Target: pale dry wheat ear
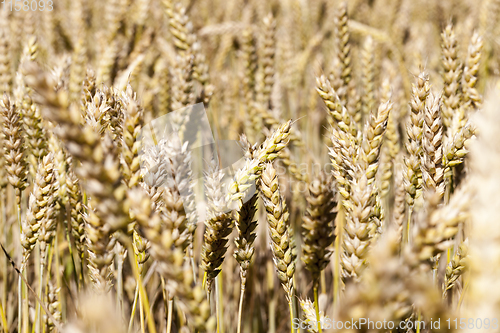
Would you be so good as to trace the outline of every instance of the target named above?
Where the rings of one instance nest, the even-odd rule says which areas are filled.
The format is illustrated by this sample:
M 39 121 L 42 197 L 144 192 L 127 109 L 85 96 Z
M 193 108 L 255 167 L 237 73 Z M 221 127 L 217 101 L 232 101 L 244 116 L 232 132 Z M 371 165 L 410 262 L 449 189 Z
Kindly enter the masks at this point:
M 99 55 L 97 71 L 97 82 L 100 83 L 110 84 L 112 81 L 112 77 L 111 77 L 114 64 L 117 56 L 118 50 L 117 36 L 119 35 L 120 22 L 124 17 L 124 2 L 120 0 L 113 0 L 105 3 L 104 14 L 104 18 L 107 24 L 107 28 L 105 33 L 100 40 L 101 44 L 100 46 L 102 50 Z
M 370 267 L 365 272 L 360 283 L 352 283 L 345 286 L 343 306 L 339 306 L 334 316 L 340 320 L 356 320 L 360 318 L 374 318 L 370 320 L 391 320 L 395 322 L 400 322 L 412 314 L 412 299 L 409 286 L 410 281 L 421 277 L 413 272 L 411 268 L 400 256 L 398 237 L 392 230 L 388 230 L 374 248 L 369 257 Z
M 342 80 L 342 85 L 338 91 L 339 98 L 344 106 L 347 106 L 348 98 L 348 87 L 351 86 L 351 53 L 350 34 L 348 24 L 347 2 L 343 2 L 340 6 L 336 14 L 335 20 L 336 24 L 336 36 L 337 50 L 338 64 L 340 67 L 340 77 Z
M 51 314 L 53 318 L 59 322 L 61 322 L 62 316 L 60 309 L 60 299 L 59 301 L 60 288 L 56 288 L 51 281 L 48 282 L 47 297 L 47 308 Z M 46 325 L 48 332 L 53 332 L 55 328 L 55 325 L 51 319 L 46 315 L 44 315 L 44 321 Z
M 123 107 L 123 102 L 121 98 L 120 94 L 115 88 L 103 86 L 102 90 L 106 97 L 106 104 L 109 106 L 105 115 L 105 123 L 109 129 L 112 135 L 113 140 L 119 149 L 122 143 L 123 125 L 124 112 Z
M 307 328 L 308 332 L 313 333 L 319 333 L 318 326 L 322 323 L 326 323 L 328 319 L 321 310 L 318 314 L 316 314 L 315 307 L 312 301 L 308 299 L 299 299 L 299 304 L 301 308 L 308 326 Z
M 17 71 L 14 93 L 16 101 L 16 106 L 22 113 L 24 128 L 27 138 L 27 146 L 29 150 L 27 157 L 30 167 L 30 172 L 33 178 L 35 177 L 36 169 L 39 160 L 48 153 L 47 140 L 48 139 L 39 108 L 32 99 L 33 92 L 30 88 L 25 86 L 24 79 L 21 73 Z M 20 62 L 20 66 L 27 61 L 35 61 L 38 54 L 38 45 L 36 37 L 30 36 L 27 43 L 24 47 Z
M 463 75 L 463 99 L 468 108 L 478 109 L 481 108 L 482 102 L 482 97 L 479 93 L 476 87 L 477 80 L 477 76 L 480 64 L 481 57 L 481 53 L 483 48 L 483 39 L 478 33 L 474 33 L 471 39 L 468 50 L 468 54 L 466 60 Z
M 448 204 L 438 207 L 441 197 L 432 190 L 426 196 L 426 200 L 427 208 L 426 212 L 418 222 L 416 235 L 413 240 L 411 248 L 408 246 L 405 256 L 410 265 L 418 265 L 422 263 L 432 266 L 431 262 L 431 258 L 448 249 L 452 244 L 451 238 L 457 234 L 459 225 L 465 221 L 469 215 L 470 207 L 471 191 L 469 191 L 470 185 L 466 184 L 455 191 Z
M 151 255 L 158 263 L 157 268 L 159 272 L 166 280 L 166 288 L 170 295 L 179 299 L 179 306 L 188 316 L 188 323 L 199 331 L 210 331 L 214 326 L 215 318 L 210 316 L 210 307 L 202 287 L 199 285 L 193 285 L 193 272 L 184 258 L 185 256 L 184 251 L 181 247 L 175 246 L 174 241 L 176 232 L 171 225 L 164 222 L 160 215 L 152 209 L 152 202 L 141 189 L 137 188 L 128 191 L 128 196 L 133 214 L 140 227 L 139 229 L 141 233 L 151 243 Z
M 193 70 L 193 62 L 192 57 L 185 57 L 177 56 L 174 65 L 171 69 L 172 83 L 172 97 L 171 108 L 173 112 L 194 103 L 195 99 L 194 93 L 193 76 L 192 78 Z M 181 125 L 183 122 L 178 121 Z M 188 120 L 182 120 L 185 122 Z
M 275 69 L 275 61 L 274 59 L 276 50 L 275 47 L 275 36 L 276 22 L 271 13 L 270 14 L 263 19 L 263 33 L 262 40 L 259 46 L 261 53 L 259 58 L 260 64 L 260 74 L 257 79 L 257 102 L 261 104 L 261 107 L 265 110 L 271 109 L 270 100 L 271 94 L 274 83 Z
M 253 28 L 249 27 L 241 32 L 241 40 L 242 46 L 241 57 L 243 72 L 242 85 L 244 102 L 244 107 L 248 116 L 247 121 L 252 124 L 253 128 L 258 127 L 259 120 L 255 113 L 256 113 L 255 106 L 256 90 L 255 92 L 256 84 L 257 59 L 256 44 Z M 251 130 L 250 126 L 247 127 Z M 252 135 L 253 138 L 256 135 Z
M 9 183 L 15 188 L 17 204 L 19 206 L 21 202 L 21 194 L 27 185 L 27 164 L 25 158 L 25 150 L 24 135 L 19 111 L 11 101 L 9 96 L 5 93 L 4 93 L 2 101 L 0 101 L 0 107 L 3 121 L 2 122 L 2 129 L 4 137 L 3 144 L 6 167 Z
M 168 224 L 172 230 L 176 230 L 175 237 L 173 241 L 176 246 L 188 252 L 189 258 L 192 258 L 192 246 L 193 236 L 196 229 L 197 216 L 194 199 L 193 186 L 191 182 L 192 173 L 191 168 L 191 155 L 187 148 L 187 143 L 181 144 L 179 139 L 175 134 L 170 137 L 160 140 L 156 146 L 148 147 L 143 157 L 144 158 L 146 175 L 144 179 L 145 185 L 143 185 L 150 196 L 154 209 L 159 212 L 163 219 L 164 223 Z
M 128 213 L 124 209 L 126 185 L 121 182 L 117 152 L 108 134 L 102 138 L 89 126 L 80 127 L 81 118 L 78 106 L 72 104 L 69 108 L 67 104 L 69 96 L 62 90 L 56 92 L 52 89 L 53 84 L 33 62 L 25 65 L 27 83 L 39 94 L 40 103 L 43 107 L 44 115 L 50 120 L 59 124 L 59 129 L 56 134 L 65 142 L 68 152 L 80 161 L 82 165 L 75 170 L 81 178 L 86 179 L 85 190 L 91 199 L 91 205 L 95 210 L 90 209 L 87 230 L 91 273 L 97 289 L 105 290 L 108 288 L 109 266 L 113 258 L 112 252 L 109 252 L 112 243 L 110 235 L 119 230 L 126 231 L 129 221 Z
M 236 249 L 234 255 L 240 266 L 240 270 L 241 286 L 237 328 L 239 333 L 241 329 L 242 310 L 248 270 L 255 249 L 253 244 L 256 237 L 255 230 L 257 223 L 253 220 L 256 210 L 257 193 L 250 196 L 249 190 L 252 186 L 253 182 L 257 182 L 260 177 L 262 169 L 265 163 L 271 162 L 277 158 L 279 153 L 285 148 L 288 143 L 292 123 L 291 120 L 279 126 L 257 149 L 255 145 L 252 148 L 244 136 L 242 142 L 246 147 L 246 161 L 244 166 L 237 171 L 228 189 L 228 201 L 238 201 L 238 207 L 236 211 L 235 224 L 238 234 L 235 240 Z
M 457 42 L 453 26 L 450 22 L 441 34 L 442 40 L 441 48 L 442 54 L 442 60 L 443 71 L 442 75 L 444 83 L 443 96 L 442 119 L 443 127 L 445 130 L 451 127 L 455 111 L 460 105 L 462 98 L 461 82 L 463 69 L 457 53 Z
M 202 267 L 206 273 L 206 286 L 210 293 L 212 283 L 216 276 L 220 273 L 225 254 L 227 250 L 228 237 L 231 233 L 233 229 L 233 219 L 232 212 L 227 206 L 225 191 L 222 184 L 222 179 L 225 175 L 219 168 L 215 161 L 212 162 L 205 176 L 206 182 L 205 187 L 208 203 L 208 217 L 205 222 L 206 228 L 204 234 L 204 242 L 201 253 Z
M 85 225 L 84 214 L 85 212 L 81 186 L 79 180 L 76 176 L 71 168 L 67 171 L 66 180 L 67 191 L 69 202 L 71 221 L 71 232 L 75 241 L 75 246 L 79 255 L 80 260 L 84 260 L 86 241 Z
M 130 189 L 131 188 L 137 186 L 142 178 L 140 171 L 140 164 L 139 151 L 141 143 L 140 140 L 140 136 L 143 120 L 143 110 L 137 101 L 135 93 L 132 90 L 130 84 L 122 95 L 122 99 L 124 112 L 123 131 L 121 137 L 123 142 L 121 146 L 122 162 L 122 171 L 124 179 Z
M 442 164 L 443 158 L 443 148 L 442 144 L 443 138 L 443 133 L 440 110 L 441 110 L 441 96 L 436 96 L 431 92 L 428 97 L 426 102 L 424 118 L 422 142 L 423 153 L 421 165 L 423 185 L 426 190 L 431 190 L 442 198 L 445 190 L 444 171 Z
M 368 185 L 373 185 L 371 190 L 373 191 L 370 195 L 373 199 L 370 218 L 374 232 L 380 234 L 382 230 L 382 223 L 384 219 L 383 212 L 376 182 L 376 177 L 379 165 L 379 158 L 382 142 L 386 129 L 389 115 L 392 109 L 392 104 L 389 100 L 380 104 L 376 116 L 374 110 L 370 113 L 368 122 L 366 124 L 364 130 L 362 142 L 359 148 L 356 161 L 356 167 L 364 171 L 367 176 Z
M 69 86 L 70 98 L 71 102 L 79 102 L 81 98 L 83 91 L 83 84 L 85 80 L 87 60 L 86 51 L 87 53 L 87 49 L 85 46 L 85 42 L 81 36 L 76 43 L 74 51 L 72 55 L 72 61 L 70 69 L 69 80 Z
M 291 232 L 288 209 L 285 200 L 280 191 L 277 174 L 271 162 L 264 167 L 258 186 L 266 211 L 267 221 L 271 242 L 271 247 L 273 255 L 273 261 L 281 284 L 285 291 L 287 300 L 289 305 L 291 324 L 293 323 L 294 313 L 292 302 L 294 291 L 293 279 L 295 272 L 295 268 L 294 244 L 291 239 L 292 235 Z
M 329 111 L 329 121 L 332 127 L 332 135 L 329 144 L 329 153 L 331 162 L 333 166 L 333 174 L 336 180 L 338 192 L 342 197 L 342 201 L 349 199 L 349 181 L 352 176 L 352 171 L 354 168 L 354 163 L 357 147 L 356 133 L 357 131 L 352 118 L 348 113 L 345 107 L 343 107 L 338 96 L 333 89 L 328 79 L 323 76 L 316 79 L 317 83 L 317 91 L 325 103 Z
M 378 186 L 380 190 L 380 198 L 383 199 L 388 197 L 391 187 L 391 182 L 395 173 L 395 161 L 400 149 L 398 126 L 398 119 L 399 115 L 396 111 L 398 107 L 393 107 L 393 111 L 389 115 L 387 122 L 386 132 L 385 132 L 380 154 L 380 171 L 378 171 L 378 176 L 379 182 Z M 383 80 L 381 91 L 381 100 L 390 100 L 392 96 L 388 78 Z
M 401 244 L 403 237 L 404 224 L 405 220 L 406 204 L 406 191 L 404 185 L 403 174 L 403 170 L 401 165 L 399 170 L 395 171 L 394 192 L 394 205 L 393 209 L 392 218 L 393 223 L 396 230 L 397 238 L 397 243 Z
M 44 215 L 39 215 L 40 210 L 44 207 L 39 206 L 35 194 L 41 195 L 41 190 L 34 187 L 33 193 L 30 194 L 28 203 L 28 207 L 26 217 L 22 222 L 21 242 L 22 248 L 23 246 L 21 269 L 23 269 L 27 262 L 31 253 L 36 245 L 38 239 L 39 221 Z
M 96 79 L 95 74 L 91 69 L 87 69 L 85 78 L 83 82 L 82 101 L 82 115 L 85 116 L 86 112 L 86 106 L 90 103 L 92 102 L 92 98 L 95 96 L 97 87 Z
M 362 107 L 362 116 L 367 117 L 371 113 L 375 106 L 375 47 L 374 42 L 371 36 L 368 36 L 363 43 L 363 47 L 361 52 L 362 62 L 362 95 L 361 99 Z
M 327 266 L 330 262 L 330 258 L 333 252 L 333 246 L 338 231 L 336 231 L 337 204 L 332 177 L 327 177 L 323 172 L 308 183 L 307 206 L 304 216 L 302 218 L 302 259 L 307 270 L 311 271 L 313 283 L 314 305 L 317 310 L 315 314 L 316 320 L 320 320 L 319 306 L 318 301 L 318 290 L 321 273 Z
M 179 3 L 174 4 L 172 0 L 161 0 L 166 13 L 169 18 L 169 29 L 173 39 L 173 43 L 181 57 L 186 58 L 192 58 L 193 65 L 192 72 L 193 70 L 192 76 L 203 86 L 202 97 L 204 94 L 204 98 L 203 102 L 208 103 L 212 93 L 212 88 L 209 84 L 209 74 L 205 56 L 201 52 L 201 47 L 196 35 L 193 31 L 193 25 L 186 14 L 186 9 Z
M 48 151 L 47 142 L 47 133 L 43 123 L 39 106 L 34 103 L 29 95 L 25 94 L 23 100 L 21 108 L 23 115 L 23 122 L 25 131 L 27 138 L 26 142 L 29 149 L 28 160 L 30 167 L 30 171 L 33 177 L 36 171 L 37 162 L 46 155 Z
M 353 178 L 350 182 L 350 192 L 349 199 L 345 201 L 346 217 L 346 222 L 344 228 L 344 234 L 342 238 L 342 246 L 344 250 L 341 254 L 342 276 L 344 280 L 352 278 L 358 282 L 362 272 L 366 266 L 366 259 L 372 237 L 372 215 L 375 204 L 375 193 L 374 184 L 369 182 L 368 176 L 365 170 L 361 166 L 356 166 Z
M 302 249 L 302 259 L 306 268 L 311 272 L 313 279 L 313 287 L 317 288 L 321 272 L 329 264 L 332 251 L 331 247 L 335 239 L 335 234 L 336 202 L 335 198 L 334 185 L 331 179 L 324 174 L 320 175 L 312 179 L 308 185 L 307 204 L 306 212 L 302 218 L 302 236 L 303 240 Z
M 122 93 L 121 100 L 123 104 L 124 113 L 123 130 L 121 137 L 123 141 L 121 147 L 121 162 L 123 179 L 129 188 L 133 188 L 139 185 L 142 178 L 140 167 L 139 149 L 141 144 L 140 137 L 143 119 L 142 120 L 143 111 L 136 99 L 136 94 L 132 91 L 132 87 L 128 85 L 126 91 Z M 147 250 L 149 247 L 149 242 L 140 236 L 135 229 L 134 222 L 132 218 L 131 228 L 133 228 L 133 247 L 140 274 L 142 274 L 145 262 L 150 258 Z
M 449 293 L 455 286 L 459 278 L 464 274 L 468 267 L 470 258 L 468 255 L 468 242 L 466 239 L 459 247 L 457 251 L 446 268 L 445 277 L 443 285 L 443 298 L 451 298 L 451 294 L 450 296 Z
M 192 25 L 185 13 L 187 11 L 178 3 L 173 4 L 171 0 L 162 0 L 163 5 L 166 13 L 169 18 L 169 24 L 170 32 L 173 37 L 173 43 L 176 48 L 178 54 L 172 69 L 172 110 L 177 110 L 194 103 L 195 98 L 193 90 L 194 86 L 193 78 L 194 74 L 194 58 L 192 47 L 195 40 L 195 36 L 192 31 Z
M 238 318 L 239 318 L 238 327 L 240 333 L 243 301 L 246 287 L 247 275 L 251 260 L 255 251 L 253 244 L 256 238 L 255 230 L 258 222 L 253 220 L 257 210 L 256 204 L 258 197 L 257 193 L 253 193 L 250 197 L 249 189 L 252 185 L 251 182 L 258 181 L 262 168 L 262 166 L 265 161 L 261 162 L 257 159 L 252 159 L 255 152 L 255 146 L 251 146 L 244 135 L 241 140 L 244 147 L 247 160 L 245 166 L 236 173 L 235 177 L 235 181 L 232 186 L 236 187 L 233 193 L 237 195 L 234 199 L 228 194 L 228 200 L 238 200 L 238 206 L 235 212 L 235 226 L 237 231 L 237 235 L 234 241 L 236 247 L 233 255 L 240 267 L 240 298 Z M 238 179 L 243 180 L 241 185 L 238 184 Z M 231 187 L 227 190 L 231 194 Z M 237 174 L 241 171 L 241 175 Z
M 333 88 L 329 80 L 324 76 L 316 77 L 316 90 L 324 102 L 328 109 L 328 121 L 331 126 L 337 127 L 351 137 L 350 140 L 353 141 L 353 145 L 356 146 L 359 133 L 357 125 L 351 115 L 347 111 L 347 109 L 343 106 L 337 93 Z
M 379 161 L 378 161 L 383 138 L 386 131 L 389 116 L 393 105 L 390 100 L 388 100 L 380 104 L 376 113 L 373 109 L 365 126 L 363 136 L 363 140 L 360 146 L 356 162 L 358 166 L 366 172 L 369 184 L 374 183 L 376 174 L 379 166 Z
M 40 248 L 40 259 L 42 270 L 46 262 L 47 248 L 51 243 L 55 235 L 57 219 L 57 212 L 56 201 L 59 184 L 58 184 L 54 168 L 54 155 L 51 153 L 42 158 L 41 162 L 38 167 L 38 171 L 36 176 L 34 189 L 33 192 L 37 202 L 36 205 L 39 211 L 35 216 L 38 220 L 38 241 Z
M 87 125 L 93 129 L 93 131 L 101 135 L 103 135 L 108 125 L 107 119 L 107 113 L 111 107 L 107 103 L 106 96 L 100 89 L 96 89 L 95 95 L 91 97 L 91 102 L 86 104 L 85 111 L 84 120 Z
M 425 102 L 430 90 L 429 79 L 426 72 L 421 72 L 412 86 L 412 95 L 410 103 L 410 116 L 406 128 L 406 132 L 408 136 L 408 142 L 406 146 L 409 155 L 405 159 L 405 173 L 404 182 L 407 193 L 407 203 L 411 208 L 421 186 L 421 171 L 420 167 L 422 152 L 422 146 L 423 124 L 425 108 Z
M 9 94 L 11 91 L 12 76 L 11 72 L 12 60 L 10 56 L 11 52 L 10 43 L 10 34 L 7 16 L 8 15 L 7 10 L 2 10 L 0 14 L 0 93 L 5 93 Z
M 161 116 L 166 114 L 172 111 L 170 107 L 171 107 L 171 87 L 172 81 L 167 64 L 167 61 L 160 59 L 155 65 L 153 81 L 157 80 L 159 89 L 157 96 L 157 110 L 155 107 L 155 116 Z

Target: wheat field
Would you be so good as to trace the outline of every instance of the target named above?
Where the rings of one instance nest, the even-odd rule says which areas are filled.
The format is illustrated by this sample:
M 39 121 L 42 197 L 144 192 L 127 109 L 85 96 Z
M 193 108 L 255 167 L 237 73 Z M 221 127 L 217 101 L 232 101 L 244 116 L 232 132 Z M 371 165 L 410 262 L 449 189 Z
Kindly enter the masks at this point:
M 0 326 L 3 332 L 134 333 L 214 332 L 221 333 L 382 332 L 386 333 L 469 332 L 500 332 L 500 1 L 496 0 L 177 0 L 5 0 L 0 5 Z

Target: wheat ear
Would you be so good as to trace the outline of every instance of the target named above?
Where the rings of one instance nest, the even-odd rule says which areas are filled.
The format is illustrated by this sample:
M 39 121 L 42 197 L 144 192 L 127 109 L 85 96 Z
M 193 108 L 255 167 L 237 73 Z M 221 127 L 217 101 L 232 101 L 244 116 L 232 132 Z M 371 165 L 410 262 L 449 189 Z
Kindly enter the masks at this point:
M 222 184 L 223 173 L 213 161 L 206 175 L 206 192 L 209 205 L 208 210 L 208 218 L 205 223 L 206 227 L 204 235 L 204 242 L 201 255 L 202 266 L 207 275 L 207 280 L 206 285 L 208 290 L 211 291 L 211 285 L 216 276 L 220 273 L 222 265 L 227 248 L 228 236 L 232 233 L 233 223 L 232 213 L 227 207 L 226 198 Z
M 287 300 L 289 304 L 291 323 L 292 327 L 294 318 L 292 301 L 294 288 L 293 285 L 293 277 L 295 273 L 295 256 L 294 245 L 291 240 L 291 234 L 288 209 L 280 191 L 276 171 L 270 162 L 263 169 L 259 184 L 259 189 L 266 211 L 268 225 L 271 241 L 271 246 L 274 264 L 277 271 L 278 277 L 285 291 Z
M 478 33 L 474 33 L 472 37 L 469 45 L 467 58 L 465 64 L 463 75 L 463 87 L 464 103 L 475 109 L 481 108 L 482 102 L 482 97 L 479 93 L 476 87 L 477 79 L 477 74 L 479 70 L 482 48 L 483 50 L 483 39 Z
M 409 121 L 406 127 L 406 132 L 408 136 L 408 142 L 406 146 L 409 155 L 404 160 L 406 168 L 405 173 L 404 182 L 407 193 L 407 202 L 410 207 L 412 207 L 418 191 L 421 186 L 421 172 L 420 168 L 422 151 L 422 146 L 423 124 L 425 108 L 425 102 L 430 90 L 428 76 L 424 71 L 416 78 L 416 82 L 412 86 L 412 95 L 410 103 L 410 109 L 411 111 Z
M 442 131 L 441 116 L 440 112 L 441 108 L 441 97 L 430 93 L 426 102 L 424 118 L 422 142 L 423 151 L 421 168 L 424 187 L 428 190 L 432 189 L 438 196 L 443 197 L 445 188 L 444 177 L 444 170 L 442 166 L 443 153 L 442 140 Z
M 151 254 L 152 258 L 158 261 L 158 269 L 160 273 L 166 280 L 166 288 L 170 295 L 177 296 L 180 302 L 178 306 L 188 315 L 194 328 L 203 332 L 213 329 L 215 322 L 215 318 L 210 316 L 210 307 L 203 290 L 200 285 L 193 286 L 193 273 L 190 266 L 185 260 L 184 249 L 175 245 L 174 241 L 176 232 L 170 224 L 163 223 L 161 216 L 153 210 L 151 201 L 143 190 L 137 188 L 128 191 L 128 196 L 134 218 L 135 218 L 140 226 L 141 234 L 151 243 Z
M 461 85 L 462 71 L 462 64 L 461 64 L 457 54 L 457 42 L 453 26 L 452 24 L 448 24 L 441 35 L 442 39 L 442 43 L 441 47 L 442 51 L 443 79 L 444 83 L 443 98 L 442 119 L 443 127 L 446 129 L 451 127 L 454 115 L 454 111 L 459 107 L 462 97 Z

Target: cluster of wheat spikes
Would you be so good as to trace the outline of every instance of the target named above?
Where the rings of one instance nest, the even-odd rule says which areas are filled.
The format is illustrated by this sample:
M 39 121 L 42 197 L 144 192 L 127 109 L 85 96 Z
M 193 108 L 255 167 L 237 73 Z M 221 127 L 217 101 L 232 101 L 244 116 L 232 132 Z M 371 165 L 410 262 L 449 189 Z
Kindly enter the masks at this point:
M 0 4 L 0 327 L 3 332 L 35 333 L 230 332 L 330 332 L 332 320 L 351 323 L 363 318 L 374 322 L 421 323 L 418 327 L 333 326 L 337 331 L 393 333 L 472 331 L 481 320 L 482 332 L 498 332 L 500 321 L 500 79 L 500 0 L 268 0 L 46 0 L 46 10 L 15 10 L 19 5 Z M 202 104 L 205 114 L 178 111 L 194 110 Z M 234 150 L 226 148 L 238 142 L 239 161 Z M 202 145 L 208 133 L 214 140 Z M 440 327 L 430 325 L 440 319 Z

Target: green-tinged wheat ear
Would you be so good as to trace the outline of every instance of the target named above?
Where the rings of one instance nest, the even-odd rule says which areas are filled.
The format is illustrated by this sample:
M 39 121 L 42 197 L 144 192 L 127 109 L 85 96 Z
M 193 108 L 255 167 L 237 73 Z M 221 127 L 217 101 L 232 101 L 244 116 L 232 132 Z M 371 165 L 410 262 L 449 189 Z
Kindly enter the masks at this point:
M 256 149 L 251 154 L 251 158 L 247 160 L 245 166 L 236 172 L 234 179 L 229 188 L 229 193 L 228 195 L 230 200 L 238 200 L 244 197 L 245 193 L 260 176 L 260 172 L 264 163 L 271 162 L 277 158 L 279 153 L 285 148 L 288 143 L 292 123 L 291 120 L 282 124 Z
M 468 149 L 466 147 L 468 141 L 473 137 L 474 133 L 474 129 L 471 123 L 468 122 L 458 131 L 444 147 L 443 156 L 443 165 L 445 174 L 449 173 L 451 168 L 460 164 L 463 163 L 465 157 L 468 153 Z
M 259 190 L 266 209 L 267 220 L 271 241 L 274 262 L 280 282 L 285 290 L 288 302 L 291 302 L 293 295 L 293 276 L 295 272 L 295 260 L 291 240 L 289 214 L 287 206 L 279 188 L 278 177 L 275 169 L 270 162 L 263 169 L 259 184 Z
M 193 273 L 191 268 L 184 258 L 185 257 L 184 250 L 174 244 L 175 232 L 171 225 L 163 223 L 162 218 L 152 208 L 152 204 L 146 193 L 139 189 L 129 190 L 128 195 L 133 214 L 140 227 L 141 234 L 150 242 L 151 248 L 151 255 L 158 263 L 158 271 L 166 280 L 166 288 L 170 295 L 178 298 L 180 307 L 192 320 L 191 322 L 194 328 L 202 332 L 209 331 L 214 328 L 215 318 L 210 316 L 210 307 L 205 294 L 201 286 L 197 285 L 193 287 Z
M 442 39 L 441 47 L 442 51 L 443 78 L 444 84 L 443 96 L 442 119 L 443 127 L 446 129 L 451 126 L 455 111 L 460 105 L 462 98 L 461 82 L 462 74 L 462 64 L 461 64 L 457 54 L 457 42 L 453 26 L 452 24 L 448 24 L 441 35 Z
M 443 287 L 443 297 L 446 298 L 450 290 L 454 287 L 456 282 L 464 273 L 467 269 L 469 265 L 468 247 L 469 248 L 468 242 L 467 240 L 461 244 L 452 259 L 450 263 L 446 268 L 445 277 Z
M 409 155 L 405 159 L 405 173 L 404 182 L 407 193 L 407 201 L 409 206 L 413 206 L 417 192 L 421 187 L 421 170 L 420 168 L 422 152 L 422 144 L 423 126 L 425 107 L 425 102 L 430 90 L 428 75 L 424 71 L 416 78 L 416 82 L 412 86 L 412 95 L 410 103 L 410 116 L 409 121 L 406 126 L 406 132 L 408 136 L 408 142 L 406 146 Z
M 23 129 L 19 111 L 11 101 L 8 95 L 4 93 L 3 98 L 0 102 L 0 109 L 3 122 L 2 130 L 4 137 L 3 144 L 6 167 L 9 183 L 15 188 L 16 192 L 17 203 L 19 206 L 21 193 L 27 187 L 27 165 L 25 157 L 25 146 Z
M 145 263 L 146 263 L 150 256 L 149 251 L 150 245 L 149 241 L 141 236 L 134 230 L 133 235 L 133 247 L 137 262 L 139 271 L 140 274 L 144 273 L 143 272 Z
M 318 283 L 321 272 L 329 264 L 332 251 L 331 247 L 335 239 L 334 226 L 336 215 L 336 205 L 334 189 L 334 185 L 331 179 L 322 174 L 311 181 L 308 187 L 307 204 L 306 212 L 303 217 L 302 230 L 303 245 L 302 246 L 302 260 L 307 268 L 312 274 L 314 283 Z

